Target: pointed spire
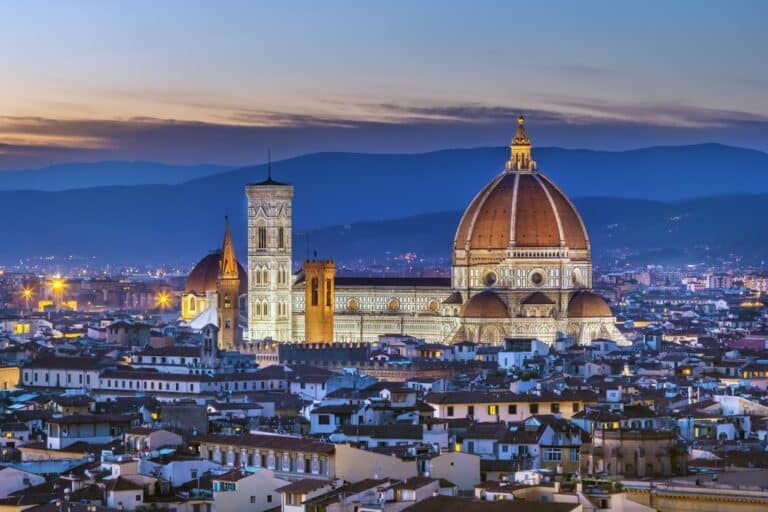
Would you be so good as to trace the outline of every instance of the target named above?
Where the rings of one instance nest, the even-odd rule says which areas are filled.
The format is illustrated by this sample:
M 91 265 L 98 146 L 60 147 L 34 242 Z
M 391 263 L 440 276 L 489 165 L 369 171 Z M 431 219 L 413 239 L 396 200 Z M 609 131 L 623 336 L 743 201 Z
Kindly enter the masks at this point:
M 514 137 L 512 138 L 510 146 L 511 154 L 506 166 L 507 171 L 518 170 L 536 170 L 536 163 L 531 158 L 531 141 L 526 132 L 524 127 L 525 119 L 521 114 L 518 118 L 518 126 Z
M 225 215 L 225 232 L 220 263 L 220 267 L 219 278 L 239 278 L 238 268 L 232 241 L 228 217 Z

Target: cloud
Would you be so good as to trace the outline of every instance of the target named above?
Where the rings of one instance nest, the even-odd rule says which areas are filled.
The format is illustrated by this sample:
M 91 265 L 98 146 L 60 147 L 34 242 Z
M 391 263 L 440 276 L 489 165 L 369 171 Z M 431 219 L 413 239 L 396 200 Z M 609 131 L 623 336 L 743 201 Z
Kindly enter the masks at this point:
M 299 113 L 244 108 L 223 112 L 212 122 L 141 117 L 119 119 L 51 119 L 40 117 L 0 117 L 0 169 L 26 168 L 64 162 L 110 160 L 155 160 L 175 164 L 216 163 L 235 165 L 263 162 L 267 147 L 272 147 L 274 157 L 281 158 L 320 151 L 413 152 L 447 148 L 505 144 L 514 129 L 517 117 L 522 111 L 529 120 L 529 130 L 536 144 L 603 149 L 622 149 L 652 145 L 714 142 L 768 149 L 763 135 L 768 129 L 768 118 L 743 112 L 696 108 L 683 105 L 618 105 L 606 101 L 577 98 L 549 98 L 558 107 L 551 109 L 526 109 L 521 106 L 487 105 L 473 103 L 415 104 L 379 102 L 340 104 L 326 102 L 318 112 Z

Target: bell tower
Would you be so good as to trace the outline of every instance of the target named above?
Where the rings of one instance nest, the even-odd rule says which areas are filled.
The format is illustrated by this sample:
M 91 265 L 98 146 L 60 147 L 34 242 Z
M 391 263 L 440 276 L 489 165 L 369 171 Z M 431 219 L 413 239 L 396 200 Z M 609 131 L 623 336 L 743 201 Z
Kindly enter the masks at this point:
M 334 260 L 308 260 L 304 262 L 305 288 L 305 342 L 334 342 L 334 312 L 335 290 L 334 282 L 336 266 Z
M 273 180 L 271 172 L 271 162 L 268 161 L 268 177 L 264 181 L 246 185 L 248 208 L 248 328 L 247 339 L 252 341 L 268 338 L 281 341 L 291 341 L 292 335 L 292 210 L 293 186 Z
M 239 296 L 240 280 L 239 271 L 232 242 L 228 219 L 224 218 L 226 222 L 225 233 L 219 267 L 217 284 L 218 342 L 218 348 L 222 350 L 237 350 L 242 343 L 242 334 L 239 324 Z

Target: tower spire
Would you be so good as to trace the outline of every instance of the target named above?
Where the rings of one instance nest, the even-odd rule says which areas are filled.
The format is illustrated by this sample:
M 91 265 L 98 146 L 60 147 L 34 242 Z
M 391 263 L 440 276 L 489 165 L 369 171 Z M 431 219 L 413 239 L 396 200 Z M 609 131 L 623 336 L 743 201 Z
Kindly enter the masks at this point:
M 220 263 L 220 278 L 239 278 L 239 274 L 234 250 L 232 241 L 228 216 L 225 216 L 225 232 Z
M 507 163 L 506 167 L 507 171 L 518 170 L 536 170 L 536 162 L 531 159 L 531 141 L 526 132 L 524 127 L 525 119 L 523 115 L 519 115 L 517 129 L 515 135 L 512 139 L 510 145 L 510 158 Z

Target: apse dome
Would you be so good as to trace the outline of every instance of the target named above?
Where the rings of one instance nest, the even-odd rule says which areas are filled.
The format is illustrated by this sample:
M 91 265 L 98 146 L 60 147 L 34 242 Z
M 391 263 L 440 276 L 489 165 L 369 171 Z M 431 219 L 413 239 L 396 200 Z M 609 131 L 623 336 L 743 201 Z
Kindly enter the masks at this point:
M 570 300 L 568 307 L 568 318 L 586 318 L 609 317 L 614 317 L 608 304 L 599 294 L 589 291 L 584 290 L 575 293 Z
M 500 297 L 496 293 L 489 291 L 484 291 L 471 297 L 462 310 L 461 316 L 465 318 L 509 318 L 508 310 L 506 305 Z
M 217 291 L 217 282 L 219 274 L 219 268 L 221 256 L 221 251 L 214 251 L 209 254 L 199 261 L 190 273 L 186 281 L 184 294 L 193 293 L 203 296 L 206 292 Z M 247 293 L 247 273 L 238 261 L 238 272 L 240 277 L 239 288 L 239 293 L 242 295 Z

